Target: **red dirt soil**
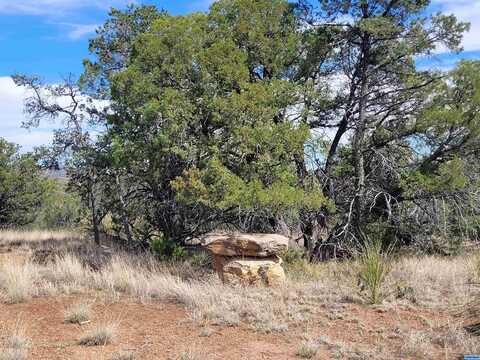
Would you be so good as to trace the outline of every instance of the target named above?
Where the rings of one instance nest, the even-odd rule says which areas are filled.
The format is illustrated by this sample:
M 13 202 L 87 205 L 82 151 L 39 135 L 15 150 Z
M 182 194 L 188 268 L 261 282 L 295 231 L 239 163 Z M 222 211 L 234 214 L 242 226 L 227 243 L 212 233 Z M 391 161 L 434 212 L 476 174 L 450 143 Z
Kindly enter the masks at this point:
M 409 332 L 427 330 L 431 324 L 442 324 L 454 319 L 446 312 L 429 310 L 410 305 L 396 306 L 389 305 L 376 307 L 350 303 L 320 304 L 317 312 L 312 319 L 299 325 L 291 324 L 286 332 L 266 333 L 258 332 L 247 325 L 231 327 L 208 325 L 212 333 L 205 337 L 203 326 L 190 320 L 189 314 L 182 305 L 157 302 L 142 303 L 125 297 L 116 300 L 106 299 L 105 294 L 79 294 L 67 296 L 33 298 L 25 303 L 11 305 L 0 303 L 0 340 L 7 336 L 10 328 L 20 321 L 26 329 L 26 335 L 33 341 L 29 351 L 29 359 L 108 360 L 119 351 L 134 352 L 136 360 L 164 359 L 175 360 L 184 352 L 191 351 L 205 360 L 270 360 L 301 359 L 296 354 L 305 336 L 316 340 L 325 338 L 314 359 L 370 359 L 379 347 L 387 359 L 408 359 L 397 355 Z M 116 339 L 111 344 L 104 346 L 83 346 L 78 344 L 79 338 L 100 323 L 118 323 Z M 64 319 L 65 312 L 71 305 L 80 303 L 92 304 L 92 318 L 90 323 L 83 325 L 66 323 Z M 431 357 L 435 359 L 457 359 L 459 354 L 446 354 L 439 346 Z M 0 254 L 0 261 L 7 259 L 22 262 L 25 257 L 20 254 Z M 350 349 L 348 358 L 337 351 L 343 344 L 343 349 Z
M 142 304 L 125 298 L 115 302 L 75 295 L 52 298 L 35 298 L 23 304 L 8 305 L 0 304 L 0 322 L 3 328 L 13 325 L 19 318 L 27 329 L 27 336 L 32 339 L 32 345 L 29 351 L 29 359 L 110 359 L 114 353 L 120 350 L 133 352 L 136 359 L 175 359 L 182 353 L 189 350 L 202 355 L 206 359 L 252 359 L 299 359 L 296 353 L 305 333 L 315 339 L 325 336 L 336 342 L 344 342 L 347 346 L 367 352 L 373 350 L 373 345 L 383 344 L 383 348 L 394 353 L 401 346 L 404 339 L 399 335 L 399 329 L 426 329 L 426 322 L 445 320 L 445 315 L 432 312 L 397 308 L 388 310 L 353 304 L 341 304 L 321 308 L 314 320 L 297 327 L 290 327 L 287 332 L 266 334 L 255 331 L 246 326 L 238 327 L 208 326 L 214 332 L 209 336 L 202 336 L 202 327 L 188 319 L 189 315 L 182 306 L 176 304 L 148 303 Z M 103 322 L 118 322 L 118 333 L 112 345 L 92 347 L 78 345 L 79 338 L 92 327 Z M 92 313 L 92 322 L 83 326 L 66 323 L 64 317 L 65 310 L 71 305 L 80 302 L 93 302 Z M 333 359 L 333 351 L 331 346 L 323 345 L 315 359 Z M 445 359 L 445 353 L 438 358 Z M 5 328 L 1 333 L 5 337 Z M 399 357 L 392 355 L 392 359 Z

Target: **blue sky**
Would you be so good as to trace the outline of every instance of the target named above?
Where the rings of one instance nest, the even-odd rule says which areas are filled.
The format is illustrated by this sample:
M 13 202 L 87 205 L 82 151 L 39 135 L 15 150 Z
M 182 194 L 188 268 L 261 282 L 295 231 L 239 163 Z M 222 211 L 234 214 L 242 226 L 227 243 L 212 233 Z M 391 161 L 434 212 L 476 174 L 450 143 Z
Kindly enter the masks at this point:
M 82 70 L 82 59 L 88 55 L 88 39 L 93 33 L 95 28 L 104 22 L 110 7 L 123 7 L 132 0 L 0 0 L 0 136 L 21 145 L 24 150 L 30 150 L 34 146 L 48 143 L 51 138 L 51 131 L 54 125 L 47 125 L 29 132 L 21 127 L 24 91 L 14 85 L 9 76 L 15 73 L 39 74 L 50 82 L 56 82 L 69 73 L 80 74 Z M 480 0 L 432 0 L 431 11 L 441 10 L 447 13 L 454 13 L 459 19 L 473 23 L 471 31 L 464 39 L 465 52 L 460 57 L 472 59 L 480 59 Z M 207 10 L 212 0 L 145 0 L 141 3 L 153 4 L 174 14 L 184 14 L 190 12 Z M 439 53 L 432 59 L 420 59 L 418 63 L 420 67 L 435 67 L 446 69 L 453 67 L 459 56 Z

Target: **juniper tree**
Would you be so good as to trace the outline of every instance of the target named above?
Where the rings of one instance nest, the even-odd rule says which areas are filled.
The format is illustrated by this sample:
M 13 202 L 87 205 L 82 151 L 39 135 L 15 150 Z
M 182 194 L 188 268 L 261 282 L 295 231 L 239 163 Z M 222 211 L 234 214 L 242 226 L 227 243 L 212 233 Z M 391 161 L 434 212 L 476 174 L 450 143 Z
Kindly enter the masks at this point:
M 288 80 L 289 72 L 298 55 L 299 35 L 292 6 L 287 1 L 216 1 L 208 14 L 195 14 L 184 16 L 163 16 L 155 21 L 150 31 L 140 36 L 135 44 L 128 68 L 112 77 L 112 97 L 114 104 L 110 135 L 118 147 L 117 155 L 125 162 L 136 180 L 148 221 L 170 239 L 180 240 L 199 231 L 205 231 L 221 224 L 228 224 L 252 230 L 268 228 L 269 221 L 274 227 L 286 212 L 294 212 L 301 207 L 317 207 L 325 201 L 318 185 L 314 180 L 299 188 L 294 158 L 303 157 L 304 145 L 310 134 L 308 128 L 290 120 L 287 108 L 297 102 L 298 87 Z

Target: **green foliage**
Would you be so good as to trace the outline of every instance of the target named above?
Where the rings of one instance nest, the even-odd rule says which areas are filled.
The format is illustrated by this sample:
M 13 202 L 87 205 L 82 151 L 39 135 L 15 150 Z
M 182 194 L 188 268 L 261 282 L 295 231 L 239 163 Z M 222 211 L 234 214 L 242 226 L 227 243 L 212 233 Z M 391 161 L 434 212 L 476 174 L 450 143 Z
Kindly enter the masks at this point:
M 227 220 L 242 222 L 243 215 L 254 212 L 265 219 L 304 208 L 316 210 L 327 203 L 318 180 L 313 176 L 300 188 L 294 159 L 304 157 L 304 145 L 311 135 L 307 126 L 289 121 L 285 110 L 298 102 L 299 87 L 284 77 L 298 50 L 300 38 L 291 5 L 285 0 L 267 1 L 238 0 L 216 2 L 209 13 L 178 16 L 163 15 L 153 22 L 150 30 L 141 34 L 134 43 L 128 67 L 123 71 L 113 74 L 111 91 L 115 113 L 110 119 L 110 132 L 108 136 L 116 161 L 129 168 L 131 179 L 146 189 L 148 201 L 139 206 L 149 208 L 148 222 L 171 239 L 182 239 L 201 223 L 209 227 Z
M 305 257 L 305 251 L 303 248 L 299 247 L 291 247 L 286 251 L 279 255 L 285 263 L 286 264 L 294 264 L 302 261 Z
M 359 262 L 358 277 L 361 293 L 362 296 L 371 304 L 378 304 L 382 302 L 385 295 L 382 288 L 386 277 L 390 270 L 387 255 L 382 252 L 382 243 L 377 239 L 375 240 L 368 240 L 364 246 L 358 260 Z
M 79 197 L 74 193 L 67 192 L 64 185 L 60 181 L 50 180 L 43 200 L 35 219 L 31 226 L 35 228 L 47 229 L 70 228 L 78 226 L 81 221 L 85 216 L 85 209 Z
M 462 159 L 456 157 L 451 160 L 439 165 L 436 172 L 428 171 L 428 172 L 419 170 L 409 173 L 406 178 L 402 180 L 402 186 L 405 190 L 405 195 L 412 195 L 418 192 L 443 193 L 454 192 L 465 188 L 468 184 L 468 179 L 465 173 L 466 170 Z
M 187 257 L 187 253 L 184 247 L 170 240 L 169 240 L 162 236 L 157 236 L 150 240 L 150 247 L 152 252 L 161 259 L 164 260 L 170 259 L 176 261 L 182 260 Z
M 17 146 L 0 138 L 0 226 L 23 226 L 33 222 L 45 199 L 45 195 L 48 191 L 49 183 L 43 176 L 32 154 L 20 154 Z
M 41 117 L 69 114 L 63 130 L 56 133 L 56 147 L 66 156 L 71 184 L 89 207 L 94 230 L 106 215 L 111 221 L 113 231 L 131 241 L 150 242 L 153 251 L 162 256 L 183 257 L 183 248 L 175 245 L 222 225 L 245 231 L 276 231 L 285 225 L 302 231 L 304 244 L 311 252 L 338 249 L 347 254 L 367 237 L 414 245 L 439 233 L 444 239 L 478 236 L 480 220 L 478 208 L 480 128 L 480 62 L 466 61 L 448 73 L 417 69 L 416 58 L 431 55 L 441 43 L 453 51 L 459 51 L 463 32 L 469 27 L 450 16 L 428 12 L 429 1 L 337 0 L 291 2 L 286 0 L 220 0 L 213 3 L 209 11 L 174 17 L 151 6 L 128 6 L 125 11 L 113 10 L 90 43 L 91 58 L 85 61 L 85 71 L 78 84 L 41 86 L 37 77 L 16 76 L 17 84 L 31 87 L 40 99 L 27 98 L 26 110 L 32 115 L 27 124 L 36 125 Z M 383 267 L 375 267 L 375 251 L 368 250 L 364 259 L 365 280 L 377 302 Z M 73 113 L 40 97 L 44 92 L 58 99 L 81 93 L 78 88 L 92 97 L 80 99 L 81 114 Z M 44 223 L 63 223 L 54 209 L 46 211 Z M 106 128 L 98 138 L 90 138 L 85 124 Z M 109 109 L 96 109 L 94 99 L 108 99 Z M 74 214 L 74 199 L 64 200 L 65 212 Z M 307 271 L 305 259 L 292 261 Z M 44 206 L 59 208 L 51 198 Z M 78 103 L 74 96 L 67 110 Z M 383 229 L 371 230 L 380 223 Z M 326 240 L 329 246 L 318 246 Z

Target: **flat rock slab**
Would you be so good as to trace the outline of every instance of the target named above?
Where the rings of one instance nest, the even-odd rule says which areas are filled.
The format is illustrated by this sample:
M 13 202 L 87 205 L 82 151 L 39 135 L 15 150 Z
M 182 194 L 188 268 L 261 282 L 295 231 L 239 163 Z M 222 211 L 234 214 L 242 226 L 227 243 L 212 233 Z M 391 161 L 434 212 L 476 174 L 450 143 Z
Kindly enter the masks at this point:
M 202 240 L 202 246 L 215 255 L 231 257 L 237 256 L 258 257 L 265 258 L 280 254 L 288 249 L 288 238 L 284 236 L 276 234 L 207 234 Z
M 219 276 L 225 284 L 233 285 L 252 286 L 267 286 L 272 287 L 281 286 L 285 281 L 285 274 L 281 264 L 282 262 L 280 258 L 269 258 L 265 259 L 251 258 L 223 258 L 222 270 L 219 272 Z

